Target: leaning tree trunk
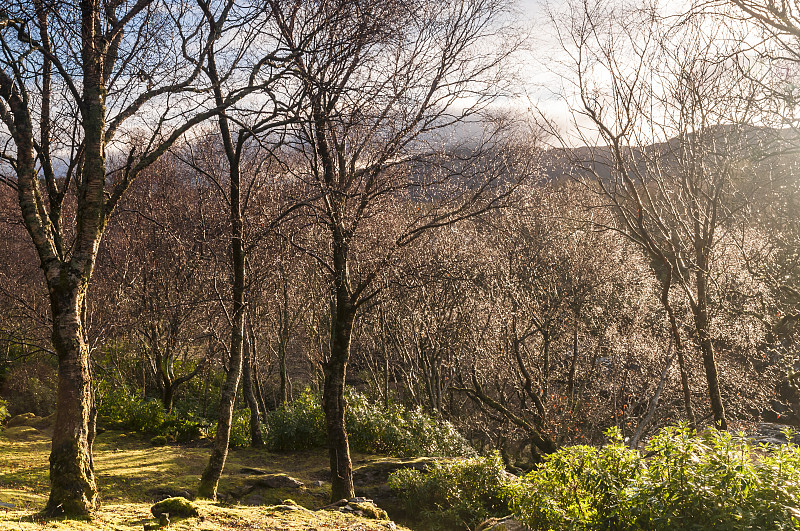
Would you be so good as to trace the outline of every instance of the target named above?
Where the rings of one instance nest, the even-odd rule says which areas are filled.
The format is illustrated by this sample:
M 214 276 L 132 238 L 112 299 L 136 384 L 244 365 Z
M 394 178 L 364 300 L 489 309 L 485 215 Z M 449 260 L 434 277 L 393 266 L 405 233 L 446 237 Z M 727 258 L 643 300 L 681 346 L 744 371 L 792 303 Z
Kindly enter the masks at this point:
M 707 279 L 701 272 L 697 277 L 697 300 L 692 306 L 696 330 L 705 370 L 710 401 L 715 424 L 718 429 L 727 430 L 727 422 L 719 384 L 719 378 L 713 345 L 711 340 L 709 327 L 710 323 L 707 302 Z
M 234 286 L 233 293 L 234 297 L 233 322 L 229 365 L 225 383 L 221 395 L 218 420 L 212 451 L 209 461 L 202 475 L 197 494 L 199 498 L 215 500 L 219 481 L 227 458 L 233 414 L 237 391 L 241 377 L 243 362 L 244 284 L 244 254 L 240 237 L 232 243 L 234 268 Z
M 250 428 L 251 446 L 258 448 L 265 446 L 261 430 L 260 410 L 254 390 L 253 371 L 251 361 L 251 348 L 244 349 L 243 356 L 243 369 L 242 382 L 243 394 L 248 406 L 250 413 Z
M 661 302 L 668 315 L 672 339 L 678 359 L 685 411 L 687 416 L 687 420 L 691 428 L 696 431 L 697 426 L 692 404 L 691 391 L 689 384 L 688 373 L 684 353 L 684 347 L 681 340 L 681 336 L 674 310 L 669 300 L 669 292 L 672 282 L 672 267 L 665 259 L 666 269 L 666 276 L 662 282 Z
M 216 499 L 218 484 L 226 461 L 229 445 L 234 406 L 243 367 L 243 358 L 245 311 L 245 251 L 243 242 L 244 230 L 241 195 L 241 174 L 238 157 L 234 148 L 227 115 L 219 114 L 219 128 L 229 166 L 230 216 L 231 228 L 232 302 L 232 323 L 229 367 L 220 402 L 218 422 L 211 456 L 208 464 L 202 475 L 197 497 Z M 214 98 L 217 105 L 223 107 L 223 101 L 220 80 L 216 67 L 214 51 L 212 47 L 209 51 L 208 64 L 208 73 L 213 83 Z
M 324 365 L 323 407 L 325 416 L 327 439 L 329 450 L 331 473 L 331 500 L 336 501 L 344 498 L 349 499 L 355 496 L 349 445 L 345 424 L 345 412 L 346 406 L 344 393 L 346 370 L 350 354 L 350 344 L 356 311 L 345 295 L 337 297 L 336 312 L 332 319 L 331 356 Z
M 58 359 L 57 406 L 50 458 L 50 474 L 51 490 L 45 513 L 52 515 L 66 514 L 72 516 L 89 515 L 96 505 L 97 493 L 92 456 L 93 428 L 92 418 L 93 396 L 89 363 L 89 354 L 83 327 L 83 315 L 86 284 L 81 281 L 70 285 L 57 281 L 50 285 L 50 298 L 53 320 L 52 340 Z

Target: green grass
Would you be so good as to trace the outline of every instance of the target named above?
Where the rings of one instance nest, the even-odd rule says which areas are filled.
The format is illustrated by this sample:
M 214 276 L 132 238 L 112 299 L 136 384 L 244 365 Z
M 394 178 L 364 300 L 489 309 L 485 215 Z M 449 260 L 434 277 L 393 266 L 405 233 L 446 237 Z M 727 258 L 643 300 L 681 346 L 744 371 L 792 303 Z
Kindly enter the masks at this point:
M 150 513 L 150 507 L 154 501 L 153 489 L 174 489 L 194 492 L 209 455 L 207 448 L 172 445 L 154 447 L 138 437 L 115 431 L 108 431 L 97 436 L 94 454 L 98 486 L 100 493 L 100 506 L 91 522 L 51 520 L 39 522 L 34 515 L 45 506 L 49 489 L 48 464 L 50 440 L 45 432 L 24 438 L 8 439 L 0 431 L 0 501 L 17 505 L 15 510 L 0 509 L 0 529 L 25 531 L 47 529 L 141 531 L 144 524 L 154 522 Z M 201 519 L 193 518 L 170 523 L 168 530 L 207 531 L 249 529 L 347 529 L 368 531 L 388 529 L 385 523 L 331 511 L 282 511 L 266 506 L 250 507 L 200 501 Z M 242 467 L 257 468 L 268 473 L 285 473 L 302 481 L 308 486 L 315 483 L 328 467 L 327 452 L 319 450 L 274 454 L 252 449 L 238 449 L 230 452 L 219 490 L 223 498 L 237 492 L 252 476 L 239 473 Z M 281 499 L 291 498 L 301 505 L 312 509 L 328 504 L 329 486 L 311 486 L 298 489 L 269 489 L 261 492 L 266 503 L 278 503 Z M 361 463 L 382 459 L 376 456 L 353 456 Z

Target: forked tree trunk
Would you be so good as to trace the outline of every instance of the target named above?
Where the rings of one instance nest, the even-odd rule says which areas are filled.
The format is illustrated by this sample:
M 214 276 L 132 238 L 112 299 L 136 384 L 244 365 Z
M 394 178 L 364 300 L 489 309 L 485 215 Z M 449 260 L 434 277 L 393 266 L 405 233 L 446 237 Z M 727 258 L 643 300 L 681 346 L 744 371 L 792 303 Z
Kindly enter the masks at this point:
M 88 346 L 85 341 L 83 322 L 86 292 L 102 228 L 102 176 L 99 184 L 91 182 L 102 169 L 103 159 L 91 156 L 97 154 L 97 136 L 88 133 L 97 130 L 87 127 L 86 149 L 83 180 L 85 186 L 78 217 L 79 234 L 76 239 L 72 261 L 66 262 L 55 253 L 58 246 L 54 243 L 48 218 L 40 216 L 37 183 L 38 176 L 35 166 L 32 125 L 28 111 L 9 78 L 0 72 L 0 97 L 8 102 L 14 114 L 17 153 L 18 199 L 25 226 L 37 250 L 48 288 L 53 324 L 52 342 L 58 358 L 57 404 L 50 459 L 50 473 L 51 491 L 45 511 L 49 515 L 88 516 L 96 506 L 97 492 L 92 463 L 92 396 Z
M 84 338 L 83 315 L 85 283 L 75 285 L 54 284 L 50 286 L 50 299 L 53 318 L 53 329 L 52 340 L 58 359 L 57 406 L 50 458 L 50 475 L 51 489 L 45 512 L 50 515 L 88 516 L 96 505 L 97 494 L 92 455 L 93 430 L 92 415 L 93 399 L 88 348 Z
M 331 500 L 349 499 L 355 496 L 348 438 L 345 425 L 345 415 L 346 405 L 344 393 L 347 363 L 350 355 L 350 344 L 356 311 L 349 302 L 339 300 L 332 324 L 331 353 L 329 360 L 324 364 L 323 408 L 325 413 L 326 429 L 331 471 Z
M 23 190 L 23 179 L 19 179 L 19 198 L 27 228 L 37 248 L 48 285 L 53 323 L 52 340 L 59 362 L 56 419 L 54 426 L 50 460 L 50 495 L 45 511 L 49 514 L 63 514 L 71 516 L 89 516 L 96 506 L 97 488 L 94 476 L 92 452 L 93 406 L 89 353 L 84 331 L 85 297 L 105 223 L 105 157 L 104 146 L 105 124 L 105 90 L 100 71 L 102 62 L 98 56 L 90 54 L 93 60 L 86 60 L 83 66 L 84 79 L 83 100 L 84 160 L 82 170 L 82 181 L 76 216 L 76 236 L 72 256 L 68 262 L 58 260 L 46 250 L 27 209 L 31 207 L 30 190 Z M 95 7 L 82 4 L 83 28 L 96 19 Z M 90 42 L 85 38 L 84 47 Z

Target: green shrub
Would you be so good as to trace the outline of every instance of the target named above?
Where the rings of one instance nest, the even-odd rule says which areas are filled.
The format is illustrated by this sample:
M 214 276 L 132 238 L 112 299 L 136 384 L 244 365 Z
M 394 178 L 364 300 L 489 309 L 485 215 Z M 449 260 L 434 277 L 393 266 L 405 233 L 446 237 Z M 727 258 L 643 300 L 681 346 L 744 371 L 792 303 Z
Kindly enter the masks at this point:
M 268 448 L 273 451 L 281 451 L 305 449 L 323 446 L 325 444 L 324 417 L 319 398 L 306 389 L 295 401 L 269 413 L 267 417 L 267 430 L 266 443 Z
M 512 508 L 519 518 L 533 529 L 612 529 L 616 530 L 709 529 L 800 529 L 800 449 L 794 445 L 786 445 L 772 452 L 756 454 L 746 439 L 712 429 L 697 435 L 684 426 L 664 429 L 647 444 L 647 458 L 624 446 L 616 429 L 609 432 L 610 443 L 601 448 L 578 446 L 563 449 L 548 457 L 546 463 L 509 488 L 507 494 Z
M 180 442 L 187 442 L 208 434 L 205 425 L 197 419 L 182 417 L 175 413 L 167 414 L 160 401 L 143 399 L 123 388 L 110 389 L 108 385 L 101 385 L 98 412 L 101 422 L 105 425 L 112 428 L 129 430 L 151 436 L 164 436 Z
M 7 401 L 0 399 L 0 423 L 4 422 L 4 421 L 10 417 L 10 414 L 8 410 L 8 405 Z
M 477 452 L 453 425 L 449 422 L 432 417 L 424 412 L 421 407 L 404 412 L 406 422 L 405 426 L 409 436 L 407 440 L 414 442 L 405 449 L 398 447 L 395 454 L 401 456 L 420 456 L 465 457 L 476 456 Z
M 402 456 L 464 456 L 475 455 L 475 451 L 450 423 L 427 415 L 421 409 L 407 410 L 393 404 L 388 411 L 368 400 L 360 393 L 348 391 L 346 421 L 351 447 L 356 451 Z M 103 385 L 100 392 L 99 413 L 101 422 L 108 427 L 129 430 L 151 436 L 162 435 L 179 442 L 188 442 L 209 434 L 205 424 L 187 413 L 181 416 L 177 413 L 166 414 L 160 401 L 143 399 L 125 389 Z M 265 441 L 271 451 L 283 451 L 323 447 L 326 442 L 324 416 L 319 397 L 309 391 L 304 391 L 297 400 L 267 414 Z M 244 447 L 250 444 L 249 410 L 235 411 L 232 421 L 230 447 Z
M 505 470 L 500 454 L 496 453 L 490 456 L 436 462 L 424 472 L 409 468 L 400 470 L 392 474 L 389 479 L 389 487 L 396 491 L 409 515 L 415 515 L 423 525 L 437 528 L 470 529 L 489 517 L 506 515 L 510 511 L 503 495 L 513 479 Z
M 208 435 L 207 426 L 202 422 L 196 419 L 179 417 L 172 415 L 168 415 L 166 420 L 162 423 L 158 430 L 160 432 L 171 436 L 176 442 L 189 442 Z
M 106 386 L 101 386 L 98 413 L 103 423 L 113 428 L 126 429 L 147 434 L 159 434 L 161 427 L 168 418 L 161 403 L 155 400 L 145 400 L 140 398 L 135 394 L 122 387 L 111 389 Z
M 420 456 L 475 456 L 475 451 L 464 438 L 450 423 L 425 414 L 421 408 L 409 410 L 392 403 L 387 411 L 369 400 L 362 394 L 352 391 L 347 394 L 346 424 L 350 441 L 355 449 L 363 452 L 384 454 L 403 457 Z
M 250 414 L 249 410 L 241 410 L 237 411 L 234 411 L 232 420 L 230 437 L 229 440 L 229 447 L 245 447 L 249 446 L 251 442 L 250 429 Z
M 346 426 L 351 447 L 356 451 L 406 457 L 411 456 L 466 456 L 475 455 L 475 451 L 451 424 L 426 414 L 421 409 L 407 410 L 393 403 L 387 410 L 367 399 L 363 394 L 348 389 L 347 393 Z M 319 447 L 325 444 L 324 417 L 320 398 L 308 391 L 304 391 L 298 400 L 270 413 L 267 419 L 267 446 L 274 451 Z

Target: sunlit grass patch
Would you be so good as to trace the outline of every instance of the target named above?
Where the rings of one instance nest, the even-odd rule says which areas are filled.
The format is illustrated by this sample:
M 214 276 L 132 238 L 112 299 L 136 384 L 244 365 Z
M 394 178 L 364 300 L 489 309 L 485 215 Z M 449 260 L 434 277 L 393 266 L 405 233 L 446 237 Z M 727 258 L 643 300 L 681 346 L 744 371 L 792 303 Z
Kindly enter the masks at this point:
M 268 506 L 252 507 L 235 506 L 225 507 L 208 501 L 198 501 L 201 518 L 172 519 L 167 529 L 174 531 L 282 530 L 289 531 L 314 529 L 329 530 L 377 531 L 392 529 L 393 524 L 383 521 L 368 520 L 354 515 L 331 511 L 287 511 Z M 85 531 L 141 531 L 146 523 L 156 523 L 149 511 L 151 505 L 139 503 L 105 504 L 96 513 L 93 521 L 62 520 L 58 519 L 40 520 L 30 511 L 0 511 L 0 529 L 11 531 L 39 531 L 43 529 Z M 404 527 L 396 526 L 397 530 L 404 531 Z
M 138 436 L 112 431 L 97 435 L 94 455 L 97 481 L 100 493 L 100 505 L 91 522 L 55 519 L 43 520 L 36 514 L 45 506 L 49 489 L 49 464 L 50 438 L 44 432 L 19 440 L 7 439 L 0 430 L 0 502 L 15 505 L 14 510 L 0 508 L 0 531 L 66 530 L 85 531 L 142 531 L 145 524 L 156 524 L 150 510 L 158 489 L 185 490 L 193 494 L 209 455 L 208 448 L 174 445 L 154 447 Z M 389 524 L 334 511 L 282 510 L 270 505 L 246 506 L 196 501 L 200 508 L 201 518 L 172 519 L 167 529 L 171 531 L 282 530 L 289 531 L 315 529 L 370 531 L 389 529 Z M 220 486 L 221 494 L 230 493 L 258 476 L 240 473 L 243 467 L 254 468 L 269 474 L 285 473 L 304 481 L 305 487 L 298 489 L 269 489 L 259 492 L 266 504 L 277 504 L 288 497 L 311 509 L 327 504 L 329 491 L 314 484 L 326 473 L 328 459 L 325 450 L 312 450 L 287 454 L 273 454 L 253 449 L 231 450 Z M 355 459 L 362 464 L 381 458 L 355 455 Z

